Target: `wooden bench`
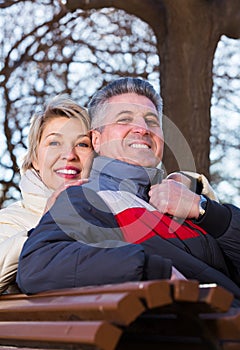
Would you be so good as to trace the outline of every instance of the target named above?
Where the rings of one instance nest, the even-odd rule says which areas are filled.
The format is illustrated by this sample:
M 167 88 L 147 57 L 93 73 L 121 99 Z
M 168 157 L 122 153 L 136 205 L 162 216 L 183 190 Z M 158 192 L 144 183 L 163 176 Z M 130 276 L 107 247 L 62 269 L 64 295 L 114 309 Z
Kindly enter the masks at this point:
M 204 286 L 195 281 L 178 281 L 158 280 L 160 281 L 130 282 L 121 284 L 87 287 L 45 292 L 29 296 L 22 294 L 8 294 L 0 296 L 0 349 L 54 349 L 135 350 L 157 349 L 198 350 L 202 349 L 227 350 L 240 350 L 240 309 L 231 308 L 233 297 L 230 293 L 220 287 L 212 285 Z

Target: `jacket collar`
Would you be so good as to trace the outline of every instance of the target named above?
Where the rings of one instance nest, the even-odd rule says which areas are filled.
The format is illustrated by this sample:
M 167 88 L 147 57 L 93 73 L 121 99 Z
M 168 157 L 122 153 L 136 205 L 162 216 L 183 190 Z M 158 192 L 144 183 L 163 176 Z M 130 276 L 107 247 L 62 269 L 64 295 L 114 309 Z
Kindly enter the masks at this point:
M 24 207 L 38 213 L 38 212 L 42 213 L 46 205 L 47 200 L 53 192 L 53 190 L 48 189 L 41 179 L 37 172 L 33 169 L 28 169 L 21 177 L 20 183 L 21 195 L 22 193 Z
M 162 170 L 155 168 L 148 168 L 135 165 L 131 164 L 118 160 L 112 159 L 107 157 L 97 156 L 94 160 L 91 173 L 91 177 L 105 177 L 106 179 L 103 185 L 104 188 L 102 188 L 102 181 L 99 181 L 99 189 L 109 189 L 113 190 L 112 185 L 114 181 L 114 190 L 128 191 L 135 194 L 140 197 L 148 201 L 148 193 L 151 185 L 162 182 Z

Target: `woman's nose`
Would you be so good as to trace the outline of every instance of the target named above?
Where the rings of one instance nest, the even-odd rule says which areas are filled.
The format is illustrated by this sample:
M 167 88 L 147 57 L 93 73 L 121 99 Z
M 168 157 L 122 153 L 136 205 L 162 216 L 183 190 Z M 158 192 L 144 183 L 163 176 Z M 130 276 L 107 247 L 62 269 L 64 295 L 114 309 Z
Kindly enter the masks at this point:
M 75 149 L 74 147 L 70 147 L 72 148 L 65 149 L 62 154 L 62 158 L 65 159 L 70 160 L 75 159 L 77 158 L 77 154 Z

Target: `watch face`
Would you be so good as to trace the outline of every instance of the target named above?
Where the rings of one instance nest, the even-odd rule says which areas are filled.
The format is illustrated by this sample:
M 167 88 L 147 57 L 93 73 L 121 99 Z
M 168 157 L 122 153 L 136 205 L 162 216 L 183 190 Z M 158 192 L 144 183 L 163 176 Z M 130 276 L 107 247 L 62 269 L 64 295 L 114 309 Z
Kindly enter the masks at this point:
M 207 203 L 207 199 L 203 196 L 201 194 L 200 198 L 199 207 L 199 215 L 200 217 L 204 215 L 205 213 L 205 211 Z
M 206 209 L 207 201 L 207 199 L 203 196 L 201 194 L 200 205 L 203 209 Z

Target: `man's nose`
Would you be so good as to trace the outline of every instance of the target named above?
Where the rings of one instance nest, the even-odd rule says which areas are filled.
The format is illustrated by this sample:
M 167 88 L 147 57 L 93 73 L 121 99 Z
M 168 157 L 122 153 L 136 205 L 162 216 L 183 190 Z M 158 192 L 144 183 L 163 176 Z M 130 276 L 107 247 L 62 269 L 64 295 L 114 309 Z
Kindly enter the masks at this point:
M 132 131 L 138 133 L 144 134 L 148 134 L 150 133 L 148 125 L 144 119 L 142 118 L 141 118 L 137 120 L 133 125 Z

